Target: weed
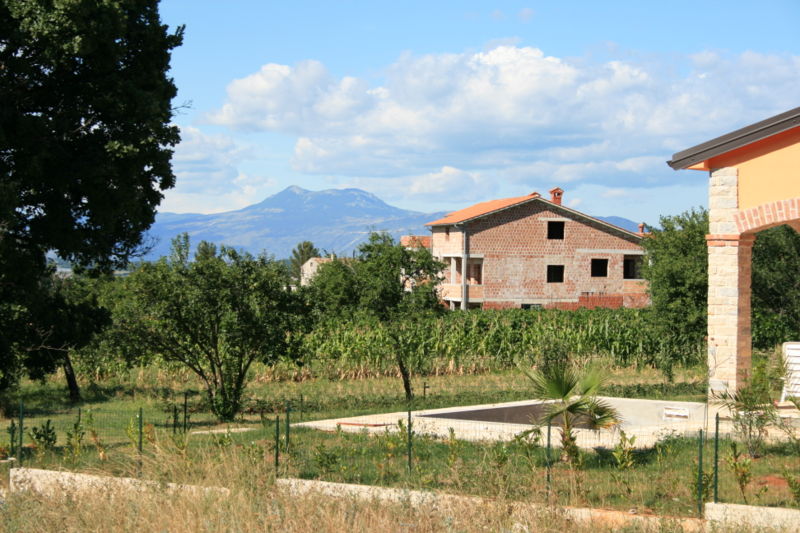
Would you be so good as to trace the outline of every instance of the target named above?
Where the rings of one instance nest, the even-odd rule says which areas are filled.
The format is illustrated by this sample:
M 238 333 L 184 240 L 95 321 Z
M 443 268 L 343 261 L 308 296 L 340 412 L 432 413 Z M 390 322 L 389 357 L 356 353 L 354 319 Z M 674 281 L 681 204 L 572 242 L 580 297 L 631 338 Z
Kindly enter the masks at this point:
M 793 475 L 787 470 L 783 470 L 783 477 L 787 483 L 793 498 L 795 505 L 800 506 L 800 476 Z
M 619 470 L 626 470 L 632 468 L 635 464 L 634 450 L 635 436 L 628 437 L 624 431 L 620 429 L 620 440 L 612 452 L 616 465 Z
M 324 444 L 319 444 L 314 451 L 314 461 L 317 467 L 321 470 L 323 474 L 330 474 L 337 470 L 340 462 L 340 459 L 338 455 L 335 451 L 331 451 L 326 448 Z
M 54 449 L 57 440 L 57 436 L 50 419 L 48 419 L 39 427 L 32 427 L 29 433 L 29 436 L 33 442 L 36 449 L 37 455 L 40 459 L 45 453 Z
M 78 416 L 71 429 L 67 430 L 66 435 L 67 448 L 69 456 L 73 462 L 77 462 L 82 452 L 83 441 L 85 436 L 85 430 L 80 418 L 80 416 Z
M 745 504 L 748 504 L 746 493 L 746 489 L 752 478 L 751 461 L 750 457 L 743 457 L 735 442 L 731 442 L 731 452 L 725 459 L 726 463 L 733 473 Z

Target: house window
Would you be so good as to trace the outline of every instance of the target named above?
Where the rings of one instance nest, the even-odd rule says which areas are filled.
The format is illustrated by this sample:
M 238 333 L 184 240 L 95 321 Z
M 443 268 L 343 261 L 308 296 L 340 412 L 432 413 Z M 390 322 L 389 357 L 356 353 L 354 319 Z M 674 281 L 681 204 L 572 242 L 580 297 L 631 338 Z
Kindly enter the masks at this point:
M 468 263 L 468 284 L 473 285 L 482 285 L 482 263 L 478 262 L 472 263 Z
M 564 277 L 564 265 L 547 265 L 547 283 L 563 283 Z
M 448 240 L 449 240 L 450 236 L 450 229 L 451 228 L 447 227 L 445 229 L 445 239 Z
M 623 265 L 623 279 L 641 279 L 642 256 L 624 256 Z
M 526 310 L 538 310 L 542 308 L 542 304 L 532 304 L 528 303 L 530 304 L 521 304 L 521 309 Z
M 561 221 L 549 221 L 547 227 L 547 238 L 553 240 L 564 240 L 564 232 L 565 222 Z
M 608 259 L 591 259 L 591 277 L 608 277 Z

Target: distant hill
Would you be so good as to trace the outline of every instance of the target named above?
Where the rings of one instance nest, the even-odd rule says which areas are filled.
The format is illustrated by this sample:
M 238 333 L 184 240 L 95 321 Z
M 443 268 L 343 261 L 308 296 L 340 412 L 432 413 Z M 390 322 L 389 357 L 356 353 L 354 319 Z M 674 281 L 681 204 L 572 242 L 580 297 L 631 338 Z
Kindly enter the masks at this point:
M 188 232 L 194 245 L 203 240 L 235 247 L 256 254 L 264 251 L 278 258 L 288 257 L 295 246 L 303 240 L 311 240 L 319 249 L 343 255 L 349 254 L 366 239 L 371 231 L 386 231 L 397 239 L 404 234 L 428 234 L 425 223 L 444 216 L 444 212 L 424 213 L 397 208 L 387 204 L 374 195 L 358 189 L 333 189 L 318 191 L 309 191 L 293 185 L 259 203 L 234 211 L 215 214 L 193 214 L 159 213 L 148 235 L 158 241 L 146 259 L 154 259 L 169 253 L 171 239 L 182 232 Z
M 637 232 L 639 231 L 638 227 L 639 223 L 633 221 L 622 217 L 615 216 L 611 216 L 605 217 L 597 216 L 593 218 L 595 218 L 617 226 L 632 232 Z
M 397 239 L 404 234 L 429 234 L 425 223 L 443 217 L 447 212 L 427 213 L 405 210 L 389 205 L 370 193 L 357 189 L 336 189 L 310 191 L 293 185 L 259 203 L 235 211 L 213 214 L 193 214 L 159 213 L 148 235 L 157 243 L 145 259 L 155 259 L 169 253 L 172 238 L 183 232 L 188 232 L 194 246 L 202 240 L 230 246 L 257 254 L 265 251 L 279 259 L 289 257 L 293 248 L 302 240 L 310 240 L 321 250 L 348 256 L 373 231 L 386 231 Z M 637 231 L 637 223 L 620 217 L 596 217 L 630 231 Z

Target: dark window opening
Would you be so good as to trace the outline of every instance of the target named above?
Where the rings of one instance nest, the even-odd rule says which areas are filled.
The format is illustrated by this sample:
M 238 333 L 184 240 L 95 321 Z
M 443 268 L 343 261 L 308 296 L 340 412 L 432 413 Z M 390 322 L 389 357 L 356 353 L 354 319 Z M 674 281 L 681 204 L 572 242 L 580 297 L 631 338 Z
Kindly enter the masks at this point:
M 547 265 L 547 283 L 563 283 L 564 277 L 564 265 Z
M 468 284 L 473 285 L 482 285 L 482 263 L 468 263 Z
M 608 259 L 591 259 L 591 277 L 608 277 Z
M 623 263 L 623 275 L 624 279 L 641 279 L 641 269 L 643 258 L 642 256 L 625 256 Z
M 553 239 L 564 240 L 564 233 L 565 223 L 562 221 L 549 221 L 547 228 L 547 239 Z
M 538 310 L 542 308 L 542 304 L 521 304 L 521 309 L 526 310 Z

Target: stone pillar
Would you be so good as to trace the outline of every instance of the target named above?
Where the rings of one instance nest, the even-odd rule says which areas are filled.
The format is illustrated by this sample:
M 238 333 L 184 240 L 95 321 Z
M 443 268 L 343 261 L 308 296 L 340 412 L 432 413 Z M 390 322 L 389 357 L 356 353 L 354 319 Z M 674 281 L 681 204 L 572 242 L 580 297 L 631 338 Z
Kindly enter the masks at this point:
M 751 262 L 754 235 L 740 235 L 733 217 L 738 210 L 738 174 L 736 168 L 723 168 L 711 171 L 709 206 L 709 236 L 707 234 L 709 279 L 708 298 L 708 343 L 709 397 L 724 392 L 734 392 L 746 384 L 751 368 Z
M 708 304 L 708 342 L 709 396 L 722 392 L 734 392 L 746 384 L 749 377 L 751 366 L 751 263 L 754 235 L 707 235 L 709 275 Z

